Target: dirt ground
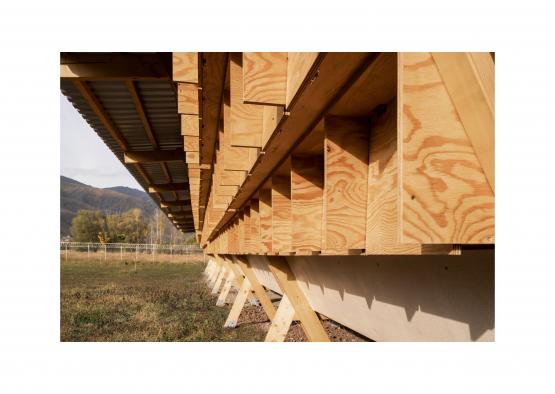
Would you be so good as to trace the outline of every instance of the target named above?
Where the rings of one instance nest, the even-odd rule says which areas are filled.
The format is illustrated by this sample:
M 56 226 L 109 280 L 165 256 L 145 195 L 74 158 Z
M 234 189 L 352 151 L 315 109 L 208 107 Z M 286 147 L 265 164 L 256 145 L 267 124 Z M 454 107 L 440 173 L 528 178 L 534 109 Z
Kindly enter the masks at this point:
M 250 305 L 247 303 L 243 309 L 238 319 L 237 327 L 253 326 L 265 333 L 269 330 L 270 324 L 266 314 L 261 306 Z M 364 342 L 370 340 L 330 320 L 323 320 L 322 324 L 328 336 L 332 342 Z M 306 342 L 307 338 L 299 322 L 293 322 L 293 323 L 285 339 L 286 342 Z

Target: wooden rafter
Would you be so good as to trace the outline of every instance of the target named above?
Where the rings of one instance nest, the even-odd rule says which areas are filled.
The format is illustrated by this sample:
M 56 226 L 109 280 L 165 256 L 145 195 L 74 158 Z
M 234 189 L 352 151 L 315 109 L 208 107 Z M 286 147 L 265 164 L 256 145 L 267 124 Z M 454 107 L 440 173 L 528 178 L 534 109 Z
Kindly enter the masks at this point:
M 171 192 L 172 191 L 188 191 L 189 189 L 189 184 L 185 182 L 186 183 L 176 183 L 158 184 L 150 185 L 148 190 L 150 194 L 151 193 Z
M 157 149 L 150 151 L 126 151 L 124 154 L 124 160 L 126 164 L 139 163 L 144 163 L 159 162 L 165 164 L 164 162 L 169 161 L 185 161 L 185 154 L 182 149 L 166 150 L 161 150 Z M 168 182 L 171 183 L 171 179 L 168 179 Z

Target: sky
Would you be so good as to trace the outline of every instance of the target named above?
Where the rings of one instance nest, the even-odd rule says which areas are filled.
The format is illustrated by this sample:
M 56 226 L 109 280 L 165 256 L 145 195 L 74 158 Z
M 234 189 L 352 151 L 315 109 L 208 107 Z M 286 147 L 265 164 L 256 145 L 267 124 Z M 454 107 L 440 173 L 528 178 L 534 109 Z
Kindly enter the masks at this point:
M 67 99 L 60 93 L 61 137 L 61 175 L 68 177 L 89 185 L 102 188 L 117 186 L 125 186 L 141 190 L 140 186 L 123 165 L 107 147 L 96 133 L 87 123 Z

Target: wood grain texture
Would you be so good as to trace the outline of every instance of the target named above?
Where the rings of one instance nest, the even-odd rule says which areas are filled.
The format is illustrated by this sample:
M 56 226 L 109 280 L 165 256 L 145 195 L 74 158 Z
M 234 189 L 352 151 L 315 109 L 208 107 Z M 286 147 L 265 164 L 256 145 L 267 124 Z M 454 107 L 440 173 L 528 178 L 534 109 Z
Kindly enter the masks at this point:
M 259 253 L 261 249 L 260 244 L 261 246 L 260 227 L 260 214 L 259 199 L 252 199 L 250 203 L 251 209 L 251 229 L 250 233 L 251 237 L 251 248 L 250 252 L 255 254 Z
M 318 251 L 322 249 L 323 194 L 324 178 L 324 157 L 322 150 L 322 155 L 316 156 L 291 156 L 291 193 L 292 215 L 292 247 L 294 252 L 307 251 Z
M 287 52 L 243 52 L 243 99 L 245 103 L 272 105 L 285 105 L 287 77 Z
M 385 252 L 390 248 L 400 243 L 398 205 L 399 201 L 398 178 L 397 147 L 397 104 L 395 100 L 388 104 L 387 110 L 372 123 L 370 134 L 368 178 L 367 216 L 366 229 L 366 250 L 374 253 Z
M 473 243 L 494 243 L 494 195 L 443 82 L 431 53 L 402 53 L 400 57 L 399 67 L 400 89 L 398 109 L 402 114 L 399 118 L 398 152 L 400 156 L 402 189 L 401 200 L 401 219 L 402 243 L 452 243 L 456 244 Z
M 264 106 L 263 113 L 263 122 L 262 143 L 262 147 L 264 148 L 268 140 L 274 132 L 282 117 L 284 113 L 284 107 L 280 106 Z
M 295 310 L 289 299 L 285 293 L 282 298 L 279 304 L 278 308 L 274 317 L 271 322 L 270 327 L 266 336 L 265 342 L 283 342 L 288 332 L 293 320 L 295 314 Z
M 172 67 L 173 80 L 177 82 L 184 82 L 198 84 L 198 52 L 173 52 L 172 61 Z
M 245 254 L 249 254 L 252 246 L 251 229 L 251 212 L 250 205 L 244 206 L 243 225 L 244 229 L 243 232 L 244 242 L 243 244 L 244 246 L 242 250 Z
M 249 281 L 246 277 L 243 281 L 229 314 L 224 325 L 224 327 L 232 328 L 236 327 L 239 316 L 249 295 L 251 290 L 251 286 Z
M 291 176 L 275 175 L 272 178 L 272 252 L 287 252 L 291 251 L 292 242 L 291 235 Z
M 262 135 L 262 125 L 263 107 L 251 104 L 245 104 L 243 101 L 243 84 L 242 55 L 239 53 L 234 53 L 230 55 L 230 93 L 231 115 L 231 146 L 256 147 L 261 147 Z
M 199 137 L 199 119 L 198 115 L 181 115 L 181 134 L 185 136 L 194 136 Z
M 325 200 L 325 226 L 324 249 L 331 251 L 344 251 L 348 249 L 364 249 L 365 245 L 368 165 L 369 124 L 368 119 L 335 117 L 325 117 Z
M 268 257 L 269 263 L 269 267 L 283 293 L 288 297 L 295 310 L 295 315 L 300 321 L 303 329 L 309 341 L 314 342 L 328 342 L 330 341 L 320 321 L 300 287 L 294 274 L 285 258 L 276 256 Z
M 313 65 L 318 56 L 319 52 L 288 52 L 287 73 L 286 105 L 287 109 L 288 108 L 296 93 L 306 77 L 307 74 Z
M 494 161 L 494 64 L 489 53 L 451 53 L 433 53 L 432 56 L 437 66 L 446 89 L 456 110 L 470 142 L 493 191 L 495 178 Z
M 366 69 L 345 95 L 333 106 L 328 115 L 348 116 L 352 117 L 369 116 L 378 104 L 386 104 L 397 96 L 397 54 L 390 52 L 381 52 L 375 59 Z
M 245 276 L 249 281 L 253 290 L 254 290 L 256 296 L 260 302 L 270 320 L 274 318 L 276 312 L 274 307 L 266 292 L 258 280 L 255 274 L 250 266 L 248 261 L 245 256 L 234 256 L 233 259 L 239 266 Z
M 260 224 L 261 247 L 263 247 L 261 251 L 266 253 L 272 251 L 272 192 L 271 188 L 266 187 L 259 190 L 259 196 Z
M 178 96 L 178 113 L 180 114 L 199 115 L 199 97 L 198 88 L 196 84 L 178 83 L 178 87 L 177 92 Z
M 191 136 L 185 135 L 183 136 L 184 146 L 184 150 L 187 152 L 193 151 L 194 152 L 198 152 L 199 150 L 199 138 L 196 136 Z
M 221 183 L 223 185 L 227 185 L 240 186 L 244 178 L 244 171 L 224 170 L 222 174 Z

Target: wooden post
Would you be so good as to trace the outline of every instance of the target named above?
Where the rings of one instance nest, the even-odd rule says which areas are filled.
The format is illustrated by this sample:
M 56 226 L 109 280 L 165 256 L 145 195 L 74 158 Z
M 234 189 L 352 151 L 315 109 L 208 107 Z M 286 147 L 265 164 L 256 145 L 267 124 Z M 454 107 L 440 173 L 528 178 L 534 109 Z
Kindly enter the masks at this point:
M 251 291 L 251 286 L 248 278 L 244 278 L 243 282 L 236 297 L 230 312 L 226 321 L 223 327 L 233 328 L 237 325 L 237 321 L 241 311 Z
M 105 263 L 107 259 L 107 246 L 108 245 L 104 244 L 104 259 Z
M 300 321 L 303 329 L 309 341 L 329 342 L 329 339 L 318 317 L 309 304 L 297 283 L 295 276 L 291 270 L 286 259 L 278 256 L 268 256 L 270 269 L 283 292 L 293 306 L 295 315 Z M 281 322 L 277 324 L 276 330 L 285 325 L 291 312 L 286 310 L 287 304 L 284 305 L 284 310 L 280 315 Z
M 90 244 L 87 244 L 87 260 L 89 260 L 90 256 Z
M 65 243 L 65 259 L 67 263 L 68 255 L 68 245 L 69 244 Z
M 222 266 L 222 268 L 220 271 L 212 289 L 211 293 L 214 294 L 218 293 L 218 291 L 221 285 L 222 280 L 224 277 L 226 272 L 226 268 Z
M 120 245 L 120 261 L 124 260 L 123 259 L 123 247 L 124 246 Z

